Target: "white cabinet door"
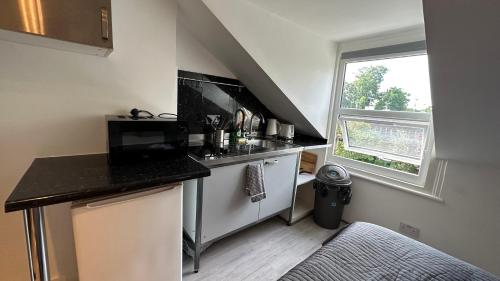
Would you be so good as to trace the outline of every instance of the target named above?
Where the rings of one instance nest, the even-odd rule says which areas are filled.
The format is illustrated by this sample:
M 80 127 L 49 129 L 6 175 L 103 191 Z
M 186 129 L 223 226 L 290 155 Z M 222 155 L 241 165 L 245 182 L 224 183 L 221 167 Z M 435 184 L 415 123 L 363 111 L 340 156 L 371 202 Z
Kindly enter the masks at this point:
M 261 201 L 259 219 L 262 219 L 288 208 L 291 207 L 294 186 L 296 174 L 297 154 L 290 155 L 266 159 L 264 161 L 264 179 L 266 194 L 266 199 Z
M 78 207 L 72 208 L 73 227 L 79 278 L 80 281 L 150 281 L 165 280 L 180 281 L 182 276 L 182 188 L 179 184 L 177 187 L 152 190 L 94 202 Z
M 244 188 L 246 169 L 249 163 L 244 163 L 211 169 L 211 176 L 204 179 L 203 194 L 202 223 L 202 243 L 204 243 L 247 225 L 257 221 L 259 212 L 259 203 L 252 203 L 249 196 L 245 193 Z M 262 163 L 262 160 L 250 163 Z

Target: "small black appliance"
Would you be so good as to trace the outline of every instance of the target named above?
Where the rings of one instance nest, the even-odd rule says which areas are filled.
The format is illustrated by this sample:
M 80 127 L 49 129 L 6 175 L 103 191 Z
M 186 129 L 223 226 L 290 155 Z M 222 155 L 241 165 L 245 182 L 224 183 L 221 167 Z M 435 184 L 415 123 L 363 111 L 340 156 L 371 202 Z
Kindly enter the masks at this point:
M 108 157 L 110 164 L 119 164 L 153 160 L 163 160 L 181 155 L 187 155 L 188 141 L 188 131 L 187 124 L 174 118 L 155 117 L 152 114 L 146 117 L 139 117 L 137 113 L 130 116 L 118 115 L 106 115 L 108 139 L 107 137 Z

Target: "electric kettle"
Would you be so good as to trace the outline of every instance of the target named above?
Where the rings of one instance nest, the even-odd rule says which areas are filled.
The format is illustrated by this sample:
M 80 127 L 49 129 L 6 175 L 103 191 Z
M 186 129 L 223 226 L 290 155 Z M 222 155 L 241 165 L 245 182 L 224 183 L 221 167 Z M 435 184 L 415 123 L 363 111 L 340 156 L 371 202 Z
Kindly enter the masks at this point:
M 269 119 L 267 120 L 266 135 L 269 136 L 273 136 L 278 135 L 280 128 L 280 122 L 276 119 Z
M 279 133 L 279 137 L 286 140 L 290 140 L 294 138 L 294 125 L 290 124 L 281 124 L 280 126 Z

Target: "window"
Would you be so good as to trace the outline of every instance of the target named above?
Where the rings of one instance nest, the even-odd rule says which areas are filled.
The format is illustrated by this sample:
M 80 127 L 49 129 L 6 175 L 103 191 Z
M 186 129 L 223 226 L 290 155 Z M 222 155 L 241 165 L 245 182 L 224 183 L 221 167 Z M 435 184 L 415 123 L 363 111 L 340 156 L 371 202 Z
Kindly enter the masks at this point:
M 331 157 L 336 162 L 340 163 L 357 172 L 405 183 L 417 188 L 423 188 L 433 148 L 432 108 L 427 57 L 425 50 L 425 42 L 417 42 L 417 50 L 408 50 L 396 52 L 388 52 L 401 49 L 401 45 L 342 54 L 339 71 L 332 126 L 332 137 L 334 144 Z M 403 47 L 415 48 L 415 44 L 410 43 Z

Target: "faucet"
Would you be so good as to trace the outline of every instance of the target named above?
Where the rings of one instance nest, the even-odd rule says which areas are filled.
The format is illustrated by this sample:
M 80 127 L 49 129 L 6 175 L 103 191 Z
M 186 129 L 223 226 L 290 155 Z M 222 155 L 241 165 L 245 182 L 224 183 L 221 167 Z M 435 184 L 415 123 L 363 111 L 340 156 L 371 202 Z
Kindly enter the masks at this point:
M 254 136 L 253 129 L 253 122 L 252 122 L 254 117 L 256 116 L 258 117 L 260 121 L 259 122 L 259 128 L 261 124 L 265 124 L 265 119 L 262 113 L 258 112 L 254 112 L 256 113 L 253 113 L 250 119 L 250 135 L 249 133 L 250 138 L 251 138 L 257 135 L 257 131 Z
M 242 116 L 242 121 L 240 127 L 241 132 L 242 130 L 242 134 L 244 130 L 244 126 L 246 117 L 245 111 L 244 113 L 243 109 L 240 108 L 235 111 L 234 120 L 235 128 L 237 128 L 236 120 L 237 120 L 238 113 L 241 112 Z

